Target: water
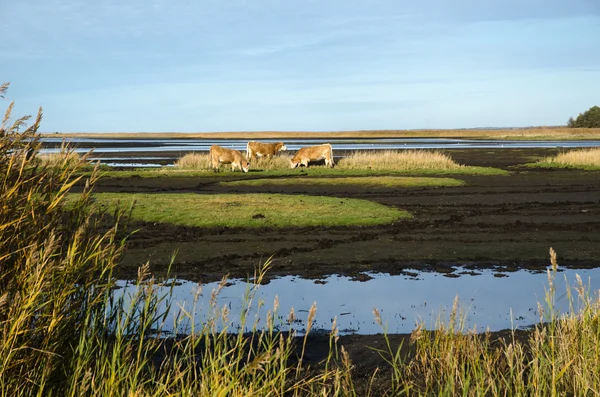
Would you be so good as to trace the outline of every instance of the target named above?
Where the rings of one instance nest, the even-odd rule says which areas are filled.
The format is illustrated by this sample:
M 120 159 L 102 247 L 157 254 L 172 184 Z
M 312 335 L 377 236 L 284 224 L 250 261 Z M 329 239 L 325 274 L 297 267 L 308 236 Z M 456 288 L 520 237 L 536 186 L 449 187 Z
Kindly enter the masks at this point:
M 67 141 L 79 153 L 86 153 L 92 149 L 95 156 L 105 163 L 119 164 L 130 163 L 131 158 L 144 158 L 141 154 L 155 154 L 155 156 L 145 156 L 147 160 L 141 163 L 137 161 L 136 165 L 152 164 L 159 160 L 171 165 L 182 154 L 193 152 L 207 152 L 212 144 L 216 144 L 227 148 L 245 151 L 248 140 L 230 139 L 225 140 L 207 139 L 108 139 L 72 138 Z M 392 138 L 376 139 L 370 138 L 358 139 L 290 139 L 284 140 L 289 152 L 294 152 L 305 146 L 329 142 L 333 145 L 334 150 L 352 151 L 356 150 L 413 149 L 465 149 L 530 148 L 573 148 L 600 147 L 600 140 L 572 141 L 568 140 L 560 141 L 491 140 L 456 139 L 444 138 Z M 55 153 L 60 151 L 61 138 L 42 138 L 43 148 L 41 153 Z M 271 142 L 275 140 L 263 140 L 259 139 L 256 141 Z
M 373 307 L 379 310 L 389 333 L 410 333 L 418 322 L 423 322 L 427 329 L 432 329 L 440 318 L 447 321 L 455 296 L 459 296 L 461 305 L 465 312 L 467 328 L 480 331 L 527 327 L 538 322 L 540 318 L 537 307 L 538 302 L 543 304 L 548 283 L 547 273 L 533 273 L 523 270 L 510 273 L 498 273 L 493 270 L 482 270 L 474 274 L 463 274 L 458 277 L 447 277 L 438 273 L 420 273 L 415 276 L 377 274 L 370 274 L 371 279 L 363 282 L 353 281 L 349 277 L 330 276 L 317 282 L 292 276 L 278 278 L 258 288 L 249 322 L 258 321 L 259 327 L 265 327 L 266 311 L 272 307 L 276 295 L 279 299 L 279 319 L 274 323 L 284 330 L 291 328 L 286 321 L 289 311 L 293 306 L 298 320 L 290 326 L 301 334 L 305 331 L 308 312 L 314 301 L 318 304 L 313 329 L 329 331 L 335 317 L 341 334 L 381 334 L 382 328 L 374 321 Z M 174 291 L 174 304 L 165 328 L 169 332 L 188 333 L 192 322 L 187 320 L 175 331 L 172 326 L 174 317 L 181 307 L 194 314 L 196 324 L 201 323 L 208 308 L 211 292 L 219 283 L 203 285 L 203 293 L 193 308 L 193 300 L 198 287 L 196 283 L 180 280 Z M 592 292 L 600 290 L 600 269 L 566 270 L 558 274 L 556 282 L 556 307 L 564 314 L 570 309 L 565 294 L 566 290 L 565 275 L 570 286 L 576 285 L 575 273 L 579 275 Z M 232 330 L 239 329 L 240 325 L 237 319 L 243 306 L 244 294 L 250 286 L 244 281 L 232 280 L 232 284 L 223 288 L 217 299 L 217 306 L 229 308 Z M 132 294 L 136 288 L 124 281 L 119 281 L 122 288 L 117 293 Z M 265 306 L 258 309 L 257 300 L 265 301 Z M 160 292 L 168 291 L 165 286 Z

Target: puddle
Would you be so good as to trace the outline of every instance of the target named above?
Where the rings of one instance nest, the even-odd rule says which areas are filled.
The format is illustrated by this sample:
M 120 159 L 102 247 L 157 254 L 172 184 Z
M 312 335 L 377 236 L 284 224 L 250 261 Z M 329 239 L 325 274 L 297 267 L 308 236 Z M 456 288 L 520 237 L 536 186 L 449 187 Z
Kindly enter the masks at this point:
M 457 294 L 466 315 L 466 326 L 471 329 L 496 331 L 511 328 L 525 328 L 540 321 L 536 302 L 544 303 L 545 290 L 548 284 L 547 273 L 533 273 L 524 270 L 508 273 L 500 273 L 494 270 L 468 271 L 460 268 L 450 277 L 437 273 L 413 273 L 409 276 L 371 273 L 360 282 L 347 277 L 332 276 L 318 280 L 308 280 L 290 276 L 274 279 L 258 288 L 246 330 L 250 329 L 253 321 L 257 320 L 259 328 L 265 327 L 267 310 L 273 307 L 275 296 L 279 299 L 279 319 L 274 322 L 284 330 L 291 328 L 286 321 L 290 308 L 294 308 L 297 320 L 290 326 L 301 334 L 305 332 L 308 312 L 313 302 L 317 302 L 317 311 L 312 329 L 329 331 L 334 317 L 342 334 L 379 334 L 383 331 L 373 318 L 373 308 L 377 308 L 380 312 L 388 333 L 410 333 L 418 322 L 422 321 L 427 329 L 433 329 L 438 318 L 447 320 Z M 175 315 L 182 308 L 194 315 L 196 324 L 200 324 L 209 308 L 211 293 L 218 283 L 211 283 L 203 286 L 203 293 L 193 308 L 193 302 L 197 287 L 196 283 L 183 280 L 177 280 L 173 296 L 174 303 L 164 329 L 171 332 L 187 333 L 192 325 L 191 321 L 184 321 L 175 331 L 172 326 Z M 569 310 L 566 294 L 565 275 L 570 286 L 576 285 L 576 273 L 580 276 L 594 295 L 600 288 L 600 268 L 591 269 L 566 270 L 558 273 L 556 281 L 556 307 L 563 314 Z M 250 286 L 244 281 L 232 280 L 218 295 L 217 306 L 229 308 L 232 331 L 239 329 L 239 314 L 243 307 L 244 294 Z M 136 288 L 124 281 L 118 281 L 121 288 L 116 293 L 130 295 Z M 264 301 L 264 307 L 258 308 L 258 300 Z M 160 292 L 166 292 L 169 288 L 163 287 Z

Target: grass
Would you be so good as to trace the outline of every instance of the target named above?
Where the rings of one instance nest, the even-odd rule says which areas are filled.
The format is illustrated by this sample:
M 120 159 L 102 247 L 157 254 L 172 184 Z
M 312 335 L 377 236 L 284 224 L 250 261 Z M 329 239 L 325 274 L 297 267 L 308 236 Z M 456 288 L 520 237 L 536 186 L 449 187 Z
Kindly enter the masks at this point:
M 244 180 L 224 182 L 218 183 L 223 186 L 275 186 L 288 185 L 311 186 L 334 186 L 357 185 L 379 188 L 420 187 L 437 187 L 460 186 L 464 185 L 464 181 L 450 178 L 431 178 L 388 176 L 372 176 L 368 177 L 346 177 L 338 178 L 334 177 L 328 178 L 304 177 L 298 178 L 272 178 Z
M 83 157 L 77 153 L 73 151 L 63 150 L 57 153 L 52 153 L 40 154 L 36 156 L 39 161 L 43 166 L 57 167 L 64 167 L 62 166 L 72 167 L 79 163 L 85 161 Z
M 591 148 L 587 149 L 574 150 L 558 154 L 559 155 L 544 158 L 535 163 L 526 164 L 528 167 L 549 168 L 575 168 L 589 170 L 600 170 L 600 148 Z
M 279 154 L 271 159 L 261 158 L 251 162 L 250 172 L 245 175 L 235 177 L 251 179 L 259 172 L 267 176 L 295 176 L 299 175 L 320 176 L 343 176 L 348 177 L 396 175 L 509 175 L 509 171 L 488 167 L 478 167 L 461 165 L 454 162 L 448 155 L 435 151 L 389 151 L 357 151 L 338 161 L 335 168 L 331 169 L 323 166 L 312 165 L 308 168 L 290 169 L 290 154 Z M 216 179 L 236 175 L 226 171 L 217 173 L 211 172 L 208 154 L 202 153 L 190 153 L 179 159 L 176 163 L 176 167 L 165 167 L 158 169 L 144 169 L 120 171 L 107 171 L 102 175 L 113 178 L 187 176 L 192 177 L 199 176 Z
M 349 226 L 383 224 L 410 217 L 407 212 L 364 200 L 314 196 L 267 194 L 213 194 L 209 195 L 187 194 L 132 194 L 103 193 L 94 195 L 97 203 L 112 210 L 119 204 L 128 205 L 135 200 L 135 207 L 131 215 L 133 219 L 149 222 L 159 222 L 200 227 L 264 227 Z
M 522 395 L 552 396 L 563 395 L 596 395 L 600 390 L 600 295 L 592 296 L 578 275 L 574 288 L 568 288 L 563 296 L 572 306 L 568 313 L 557 313 L 555 309 L 557 294 L 554 285 L 558 269 L 555 252 L 550 248 L 552 266 L 548 271 L 548 285 L 544 302 L 537 305 L 541 321 L 523 339 L 514 330 L 505 338 L 493 340 L 490 333 L 479 334 L 466 328 L 466 315 L 456 298 L 448 321 L 438 320 L 434 331 L 425 331 L 421 323 L 411 334 L 411 343 L 416 351 L 409 361 L 397 351 L 388 347 L 379 350 L 392 367 L 392 384 L 390 395 L 416 394 L 453 396 L 458 395 L 487 395 L 491 396 Z M 383 324 L 381 314 L 375 311 L 375 320 Z
M 466 167 L 453 161 L 449 155 L 436 151 L 410 150 L 402 151 L 388 150 L 382 151 L 356 151 L 345 157 L 340 160 L 337 165 L 341 169 L 356 169 L 410 171 L 411 170 L 440 170 L 444 171 L 453 170 L 459 170 Z
M 504 139 L 555 140 L 600 139 L 600 128 L 570 128 L 558 126 L 551 127 L 512 128 L 506 129 L 450 129 L 380 130 L 336 131 L 317 132 L 305 131 L 267 131 L 245 132 L 210 132 L 188 133 L 165 132 L 159 133 L 131 133 L 109 132 L 89 134 L 83 133 L 76 133 L 46 134 L 53 137 L 73 137 L 116 138 L 128 139 L 135 138 L 160 138 L 183 139 L 187 138 L 200 139 L 274 139 L 272 140 L 331 138 L 407 138 L 416 137 L 441 138 Z
M 208 171 L 211 170 L 211 161 L 210 156 L 208 152 L 193 152 L 185 155 L 175 161 L 174 166 L 179 169 L 183 169 L 188 170 L 192 169 L 195 170 L 204 170 Z
M 175 164 L 175 169 L 180 170 L 207 171 L 212 171 L 210 157 L 207 152 L 192 152 L 194 153 L 189 153 L 176 160 Z M 291 156 L 285 153 L 281 153 L 271 158 L 261 158 L 250 160 L 250 166 L 252 170 L 264 170 L 283 169 L 290 168 L 290 162 Z

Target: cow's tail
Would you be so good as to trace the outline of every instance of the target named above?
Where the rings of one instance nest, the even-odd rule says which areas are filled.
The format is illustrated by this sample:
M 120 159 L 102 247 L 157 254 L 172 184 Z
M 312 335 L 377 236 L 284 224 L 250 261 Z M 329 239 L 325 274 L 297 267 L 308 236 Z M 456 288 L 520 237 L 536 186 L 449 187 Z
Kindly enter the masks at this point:
M 252 157 L 252 153 L 250 145 L 250 142 L 248 142 L 247 145 L 246 156 L 248 161 L 250 161 Z
M 334 165 L 333 160 L 333 153 L 331 144 L 326 144 L 328 145 L 329 155 L 330 163 L 330 167 L 332 167 L 332 169 Z

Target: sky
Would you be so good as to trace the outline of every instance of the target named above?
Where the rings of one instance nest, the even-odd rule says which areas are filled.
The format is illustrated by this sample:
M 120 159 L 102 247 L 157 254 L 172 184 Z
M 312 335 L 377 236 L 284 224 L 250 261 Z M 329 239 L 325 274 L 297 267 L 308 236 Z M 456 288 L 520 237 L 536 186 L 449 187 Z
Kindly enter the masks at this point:
M 0 82 L 11 82 L 6 98 L 0 101 L 1 113 L 14 100 L 14 115 L 35 114 L 39 106 L 44 106 L 43 132 L 170 132 L 237 131 L 326 131 L 380 129 L 515 127 L 565 124 L 568 118 L 600 103 L 600 0 L 160 0 L 0 0 Z

